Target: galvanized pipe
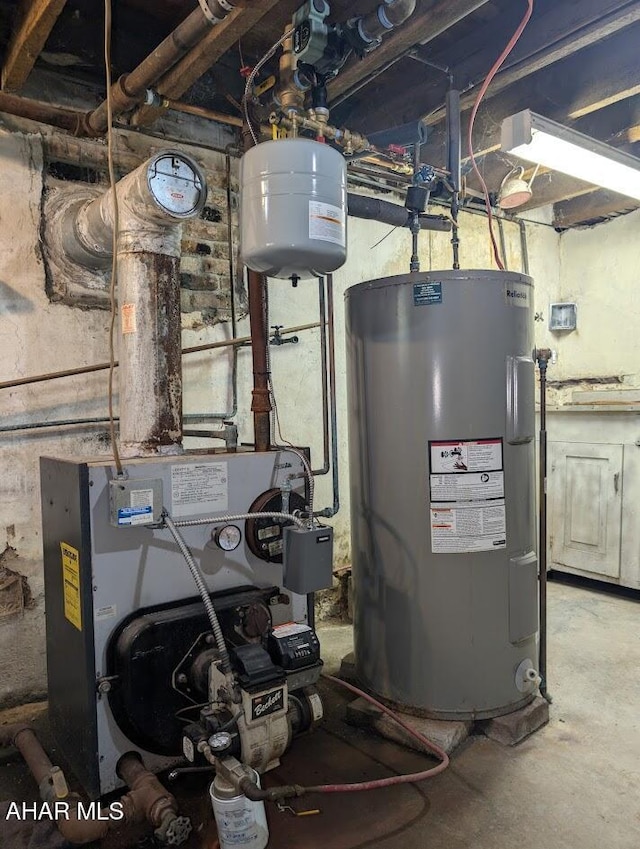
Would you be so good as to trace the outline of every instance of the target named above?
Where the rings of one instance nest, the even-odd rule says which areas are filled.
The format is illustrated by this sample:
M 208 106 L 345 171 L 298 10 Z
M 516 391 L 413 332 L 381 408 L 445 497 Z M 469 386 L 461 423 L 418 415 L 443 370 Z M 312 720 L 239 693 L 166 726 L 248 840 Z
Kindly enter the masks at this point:
M 321 364 L 322 419 L 323 433 L 323 464 L 321 468 L 312 470 L 312 475 L 327 475 L 330 469 L 329 444 L 329 411 L 328 388 L 327 357 L 326 299 L 324 278 L 320 277 L 318 281 L 319 289 L 320 342 Z

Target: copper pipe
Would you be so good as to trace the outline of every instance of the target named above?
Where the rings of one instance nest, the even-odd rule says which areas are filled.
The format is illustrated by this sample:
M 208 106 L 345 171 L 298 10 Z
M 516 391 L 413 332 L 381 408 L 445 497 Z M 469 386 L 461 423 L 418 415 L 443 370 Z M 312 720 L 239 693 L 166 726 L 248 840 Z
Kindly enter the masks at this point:
M 112 85 L 113 112 L 114 116 L 133 108 L 143 99 L 147 91 L 180 59 L 203 38 L 211 26 L 199 6 L 186 17 L 131 73 L 122 76 Z M 95 136 L 101 135 L 106 131 L 108 123 L 107 99 L 85 117 L 85 134 Z
M 243 119 L 238 117 L 205 108 L 168 99 L 163 101 L 163 106 L 170 110 L 179 112 L 195 116 L 236 127 L 243 127 Z
M 253 371 L 252 410 L 254 418 L 254 434 L 255 450 L 260 453 L 271 449 L 271 430 L 270 417 L 272 409 L 270 397 L 267 358 L 268 332 L 265 319 L 265 295 L 266 279 L 262 274 L 248 269 L 248 296 L 252 349 Z
M 70 109 L 55 106 L 51 104 L 1 92 L 0 93 L 0 111 L 20 117 L 48 124 L 65 130 L 77 135 L 81 132 L 84 118 L 83 113 Z
M 80 367 L 0 382 L 0 390 L 74 376 L 108 370 L 110 366 L 109 362 Z M 245 336 L 232 339 L 183 348 L 182 355 L 205 352 L 230 347 L 241 347 L 251 343 L 251 336 Z M 314 329 L 321 325 L 317 322 L 295 326 L 281 330 L 281 335 L 288 335 Z M 115 361 L 115 366 L 119 366 L 119 361 Z
M 20 724 L 0 727 L 0 745 L 4 746 L 13 745 L 20 751 L 34 779 L 38 785 L 43 802 L 62 801 L 70 804 L 68 818 L 56 821 L 57 828 L 66 841 L 74 845 L 85 845 L 104 839 L 110 830 L 110 819 L 79 820 L 77 807 L 78 797 L 67 792 L 61 796 L 56 795 L 55 783 L 66 788 L 66 783 L 62 771 L 53 765 L 39 741 L 34 730 L 28 725 Z

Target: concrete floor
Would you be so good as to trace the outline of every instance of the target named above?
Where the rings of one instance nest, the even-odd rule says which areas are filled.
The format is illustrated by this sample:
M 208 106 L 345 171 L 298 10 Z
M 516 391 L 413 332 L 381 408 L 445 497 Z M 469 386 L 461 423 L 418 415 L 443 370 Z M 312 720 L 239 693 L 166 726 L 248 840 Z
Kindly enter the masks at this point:
M 300 799 L 294 805 L 299 811 L 318 805 L 321 815 L 299 819 L 270 807 L 271 849 L 448 849 L 640 849 L 640 599 L 618 597 L 590 589 L 554 583 L 550 584 L 550 690 L 554 698 L 549 725 L 516 748 L 505 748 L 483 737 L 472 737 L 457 753 L 448 772 L 418 787 L 398 787 L 372 793 Z M 425 758 L 343 723 L 345 697 L 332 687 L 327 690 L 328 719 L 322 731 L 298 740 L 270 782 L 322 783 L 329 780 L 352 781 L 425 768 Z M 206 793 L 206 781 L 186 781 L 174 790 L 197 827 L 188 849 L 212 849 L 216 845 Z M 327 670 L 336 672 L 341 657 L 351 649 L 351 628 L 347 625 L 324 625 L 320 633 Z M 0 769 L 0 799 L 38 797 L 22 764 L 11 760 Z M 103 849 L 141 846 L 136 840 L 114 836 Z M 16 849 L 18 842 L 4 840 L 0 821 L 0 848 Z
M 450 770 L 424 788 L 430 806 L 425 816 L 398 835 L 370 843 L 378 849 L 549 849 L 640 849 L 640 599 L 627 599 L 584 588 L 554 582 L 549 585 L 549 689 L 553 699 L 550 724 L 516 748 L 505 748 L 483 737 L 473 737 L 454 758 Z M 323 653 L 332 669 L 351 646 L 350 626 L 332 626 L 322 629 Z

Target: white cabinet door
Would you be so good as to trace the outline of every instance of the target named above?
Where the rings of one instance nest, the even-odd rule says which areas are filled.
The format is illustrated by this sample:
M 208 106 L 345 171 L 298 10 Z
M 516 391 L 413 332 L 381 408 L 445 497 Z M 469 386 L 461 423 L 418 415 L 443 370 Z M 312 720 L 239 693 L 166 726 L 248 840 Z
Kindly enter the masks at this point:
M 552 568 L 563 569 L 613 578 L 620 578 L 623 445 L 554 442 L 549 444 L 549 496 Z

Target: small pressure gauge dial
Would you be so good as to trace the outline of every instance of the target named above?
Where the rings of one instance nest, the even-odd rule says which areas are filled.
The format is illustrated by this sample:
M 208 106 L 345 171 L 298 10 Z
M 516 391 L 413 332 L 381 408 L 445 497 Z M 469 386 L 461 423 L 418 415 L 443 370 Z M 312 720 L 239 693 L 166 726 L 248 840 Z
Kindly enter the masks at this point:
M 222 731 L 216 733 L 210 737 L 208 743 L 213 753 L 218 754 L 225 752 L 232 746 L 232 736 L 227 732 Z
M 182 153 L 167 151 L 158 155 L 150 164 L 147 176 L 149 189 L 156 203 L 169 214 L 177 218 L 187 218 L 198 214 L 204 206 L 207 192 L 205 175 L 196 162 Z
M 213 540 L 218 547 L 224 551 L 228 552 L 236 550 L 240 544 L 242 537 L 241 529 L 234 525 L 228 525 L 215 530 L 213 534 Z

